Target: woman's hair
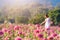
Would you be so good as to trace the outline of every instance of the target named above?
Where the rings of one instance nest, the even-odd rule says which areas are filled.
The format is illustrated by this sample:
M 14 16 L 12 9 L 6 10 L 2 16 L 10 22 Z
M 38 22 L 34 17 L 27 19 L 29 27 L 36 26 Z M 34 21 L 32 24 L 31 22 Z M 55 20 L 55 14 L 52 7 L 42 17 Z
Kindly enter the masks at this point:
M 49 17 L 47 14 L 44 16 Z

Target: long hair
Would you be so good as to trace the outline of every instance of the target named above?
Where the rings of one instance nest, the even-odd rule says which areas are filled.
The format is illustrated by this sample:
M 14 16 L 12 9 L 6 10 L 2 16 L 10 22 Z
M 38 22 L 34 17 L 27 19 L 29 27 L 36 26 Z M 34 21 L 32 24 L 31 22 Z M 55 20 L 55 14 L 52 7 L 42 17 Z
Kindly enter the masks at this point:
M 47 13 L 45 16 L 48 17 L 49 17 Z

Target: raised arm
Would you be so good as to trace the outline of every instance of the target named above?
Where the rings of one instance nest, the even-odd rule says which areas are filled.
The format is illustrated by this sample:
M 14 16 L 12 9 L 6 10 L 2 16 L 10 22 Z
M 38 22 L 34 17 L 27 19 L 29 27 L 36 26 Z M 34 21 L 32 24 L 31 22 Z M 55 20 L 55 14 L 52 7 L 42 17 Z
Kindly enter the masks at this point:
M 45 22 L 44 20 L 41 24 L 41 25 L 45 23 Z

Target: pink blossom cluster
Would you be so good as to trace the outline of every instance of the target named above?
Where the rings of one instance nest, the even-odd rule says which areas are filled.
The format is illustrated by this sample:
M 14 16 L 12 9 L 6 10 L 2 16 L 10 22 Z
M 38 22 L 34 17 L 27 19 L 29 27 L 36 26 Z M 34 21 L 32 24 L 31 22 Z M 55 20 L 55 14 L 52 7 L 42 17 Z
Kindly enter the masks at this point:
M 1 25 L 0 28 L 1 28 L 0 31 L 0 39 L 3 40 L 60 40 L 60 27 L 50 27 L 50 29 L 49 30 L 44 28 L 44 26 L 40 26 L 40 24 L 35 24 L 37 25 L 31 24 L 17 24 L 19 25 L 13 24 L 9 24 L 8 27 L 5 25 Z

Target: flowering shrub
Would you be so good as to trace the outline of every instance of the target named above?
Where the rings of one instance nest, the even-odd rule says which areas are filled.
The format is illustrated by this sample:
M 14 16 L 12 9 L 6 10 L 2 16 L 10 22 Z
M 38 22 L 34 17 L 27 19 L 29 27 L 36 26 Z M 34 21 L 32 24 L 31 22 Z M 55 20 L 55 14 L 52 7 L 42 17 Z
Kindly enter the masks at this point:
M 27 24 L 29 25 L 23 24 L 17 24 L 19 25 L 13 24 L 9 24 L 8 27 L 6 25 L 2 25 L 0 28 L 1 28 L 0 31 L 0 40 L 60 40 L 60 28 L 58 27 L 51 27 L 49 28 L 51 29 L 47 30 L 43 27 L 38 24 L 34 25 L 35 24 Z

